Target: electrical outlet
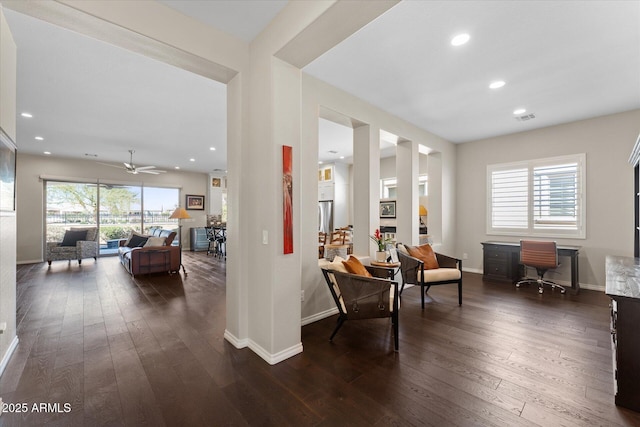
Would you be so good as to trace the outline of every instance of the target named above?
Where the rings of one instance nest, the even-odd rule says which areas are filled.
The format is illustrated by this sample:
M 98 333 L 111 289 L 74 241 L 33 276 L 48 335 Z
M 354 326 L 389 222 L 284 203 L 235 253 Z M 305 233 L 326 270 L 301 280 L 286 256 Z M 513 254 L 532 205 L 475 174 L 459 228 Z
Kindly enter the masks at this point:
M 463 253 L 463 260 L 464 260 L 468 259 L 468 255 L 467 253 Z
M 268 232 L 267 230 L 263 230 L 262 233 L 262 243 L 263 245 L 267 245 L 268 243 Z
M 305 291 L 303 290 L 301 290 L 301 302 L 304 302 L 305 298 Z
M 7 329 L 7 325 L 6 322 L 2 322 L 1 324 L 0 322 L 0 334 L 1 334 Z

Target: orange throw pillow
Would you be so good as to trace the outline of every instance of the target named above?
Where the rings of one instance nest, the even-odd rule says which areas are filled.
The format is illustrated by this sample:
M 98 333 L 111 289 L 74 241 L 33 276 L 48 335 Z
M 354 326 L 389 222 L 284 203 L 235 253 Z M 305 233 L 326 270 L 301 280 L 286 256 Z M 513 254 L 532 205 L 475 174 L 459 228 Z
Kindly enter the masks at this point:
M 342 262 L 348 272 L 350 273 L 367 277 L 372 277 L 372 276 L 362 263 L 361 263 L 359 259 L 353 256 L 351 256 L 345 261 Z
M 411 246 L 406 246 L 407 250 L 411 256 L 420 260 L 424 262 L 424 269 L 438 269 L 439 265 L 436 257 L 430 244 L 426 244 L 419 246 L 415 247 Z

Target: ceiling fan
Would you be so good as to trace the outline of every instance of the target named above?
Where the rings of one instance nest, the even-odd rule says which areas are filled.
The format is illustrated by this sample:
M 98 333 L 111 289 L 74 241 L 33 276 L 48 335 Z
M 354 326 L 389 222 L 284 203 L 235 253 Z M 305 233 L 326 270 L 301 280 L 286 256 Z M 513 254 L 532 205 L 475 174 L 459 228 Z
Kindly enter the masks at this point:
M 99 163 L 105 165 L 122 169 L 125 169 L 128 173 L 133 174 L 145 173 L 150 174 L 157 175 L 161 173 L 166 173 L 166 171 L 162 170 L 155 169 L 155 166 L 136 166 L 133 162 L 133 153 L 136 151 L 132 149 L 128 150 L 130 154 L 130 163 L 125 162 L 123 163 L 124 167 L 111 164 L 104 163 L 98 162 Z

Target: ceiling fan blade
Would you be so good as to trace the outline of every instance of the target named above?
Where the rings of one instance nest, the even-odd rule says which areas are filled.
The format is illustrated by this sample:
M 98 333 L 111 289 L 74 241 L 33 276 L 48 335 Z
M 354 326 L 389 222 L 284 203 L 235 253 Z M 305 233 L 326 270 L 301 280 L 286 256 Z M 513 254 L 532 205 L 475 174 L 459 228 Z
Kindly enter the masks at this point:
M 117 168 L 121 169 L 125 169 L 124 167 L 117 165 L 105 163 L 99 162 L 95 162 L 99 164 L 108 166 Z
M 136 167 L 136 169 L 140 171 L 143 170 L 154 169 L 157 167 L 153 166 L 145 166 L 141 167 Z
M 140 173 L 144 173 L 157 175 L 162 173 L 166 173 L 166 171 L 162 170 L 142 170 L 138 169 L 139 174 Z
M 134 170 L 135 168 L 136 167 L 132 164 L 124 162 L 123 165 L 124 163 L 125 168 L 129 169 L 130 170 Z

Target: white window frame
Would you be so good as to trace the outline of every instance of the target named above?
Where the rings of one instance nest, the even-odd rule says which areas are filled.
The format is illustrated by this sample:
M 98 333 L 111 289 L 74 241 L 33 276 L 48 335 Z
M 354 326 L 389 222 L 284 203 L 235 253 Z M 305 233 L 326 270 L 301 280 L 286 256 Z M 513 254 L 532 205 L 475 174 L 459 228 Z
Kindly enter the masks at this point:
M 486 231 L 488 235 L 504 235 L 524 237 L 542 237 L 586 239 L 586 153 L 571 155 L 509 163 L 489 165 L 487 167 L 487 200 Z M 534 170 L 537 168 L 574 163 L 577 164 L 577 195 L 576 206 L 577 210 L 576 221 L 563 226 L 562 221 L 536 221 L 534 217 Z M 526 206 L 522 208 L 526 210 L 526 215 L 519 218 L 519 224 L 511 227 L 501 227 L 494 225 L 493 175 L 497 172 L 514 170 L 525 169 L 527 178 L 526 183 L 527 193 Z

